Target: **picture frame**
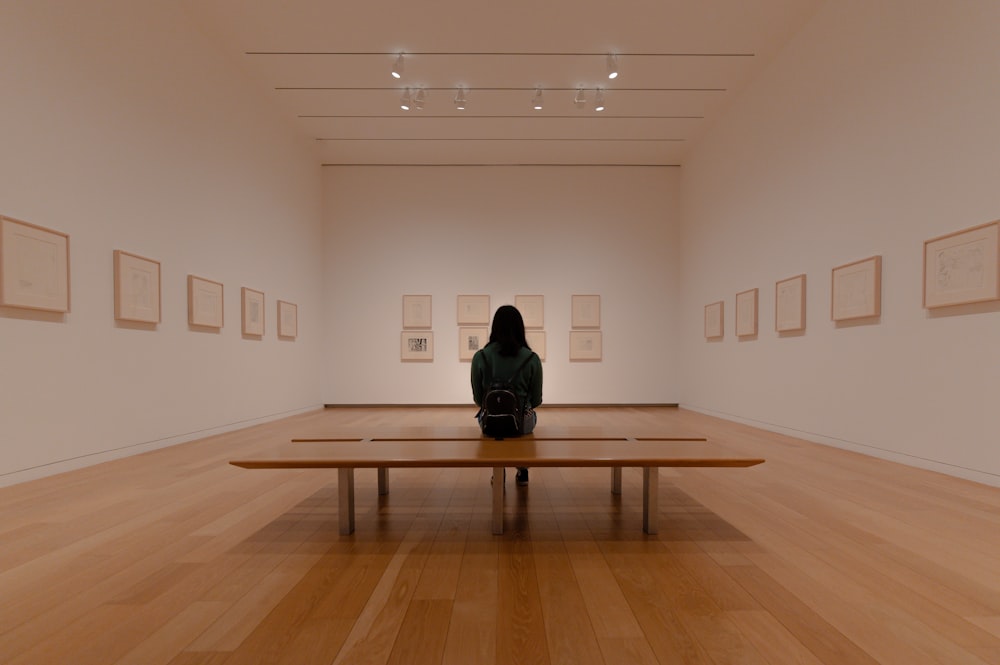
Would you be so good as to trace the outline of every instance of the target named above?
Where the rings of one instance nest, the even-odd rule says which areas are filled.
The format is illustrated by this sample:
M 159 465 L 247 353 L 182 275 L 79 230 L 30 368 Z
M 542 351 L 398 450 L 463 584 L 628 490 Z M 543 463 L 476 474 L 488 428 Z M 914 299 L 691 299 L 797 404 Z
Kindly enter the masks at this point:
M 489 342 L 489 329 L 486 327 L 461 327 L 459 330 L 459 361 L 471 361 L 476 352 L 484 347 Z
M 281 300 L 277 300 L 277 307 L 278 337 L 286 339 L 295 339 L 297 336 L 297 304 Z
M 717 301 L 704 306 L 704 335 L 706 339 L 718 339 L 723 337 L 724 333 L 724 301 Z
M 735 331 L 737 337 L 750 337 L 758 334 L 758 313 L 759 291 L 756 287 L 736 294 L 735 309 L 735 318 L 736 316 Z
M 806 274 L 801 274 L 796 276 L 777 281 L 775 285 L 775 331 L 780 333 L 802 331 L 806 326 L 805 310 L 806 304 Z
M 540 329 L 544 328 L 544 296 L 540 295 L 516 295 L 514 299 L 514 305 L 520 312 L 524 321 L 524 325 L 526 329 Z
M 264 292 L 245 287 L 241 288 L 241 306 L 242 334 L 260 337 L 264 335 L 265 327 L 265 296 Z
M 459 295 L 457 298 L 457 321 L 458 325 L 473 326 L 488 325 L 490 320 L 490 295 Z
M 601 331 L 595 330 L 574 330 L 570 332 L 569 359 L 572 362 L 598 362 L 602 360 L 602 335 Z
M 601 308 L 600 295 L 571 295 L 571 327 L 574 329 L 596 329 L 600 328 L 601 315 Z
M 545 362 L 546 358 L 546 333 L 542 330 L 532 329 L 525 331 L 526 340 L 531 348 L 539 357 L 542 362 Z
M 430 329 L 432 326 L 432 295 L 403 295 L 403 329 Z
M 881 316 L 881 255 L 871 257 L 832 268 L 831 293 L 831 320 L 836 321 L 845 321 Z
M 0 306 L 64 313 L 70 312 L 69 234 L 7 217 L 0 216 Z
M 188 321 L 190 325 L 217 329 L 221 329 L 224 324 L 224 287 L 222 283 L 189 274 L 187 279 L 188 285 Z
M 161 320 L 161 262 L 121 250 L 114 250 L 114 315 L 116 320 L 143 323 L 158 324 Z
M 400 359 L 404 362 L 433 362 L 434 342 L 433 331 L 417 330 L 412 331 L 402 331 L 401 336 Z
M 929 309 L 996 300 L 1000 297 L 1000 221 L 995 221 L 933 238 L 924 242 L 923 293 L 923 307 Z

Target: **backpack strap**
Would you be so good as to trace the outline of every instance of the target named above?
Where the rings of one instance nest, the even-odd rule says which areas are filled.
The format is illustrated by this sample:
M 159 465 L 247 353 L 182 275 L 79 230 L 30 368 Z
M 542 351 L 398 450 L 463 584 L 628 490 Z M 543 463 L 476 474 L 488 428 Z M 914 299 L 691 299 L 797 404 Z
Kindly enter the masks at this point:
M 531 351 L 527 357 L 520 363 L 506 382 L 507 383 L 513 383 L 514 379 L 518 376 L 521 371 L 536 354 L 534 351 Z M 486 354 L 483 355 L 484 364 L 489 374 L 488 379 L 485 383 L 487 387 L 496 380 Z

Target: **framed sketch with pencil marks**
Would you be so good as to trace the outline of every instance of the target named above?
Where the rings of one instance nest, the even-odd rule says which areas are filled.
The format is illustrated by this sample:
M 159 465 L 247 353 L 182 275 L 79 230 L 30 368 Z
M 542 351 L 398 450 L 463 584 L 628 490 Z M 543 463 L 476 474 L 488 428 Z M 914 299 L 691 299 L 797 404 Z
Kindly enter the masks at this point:
M 832 270 L 831 317 L 833 321 L 840 321 L 880 316 L 881 300 L 881 256 L 874 256 L 837 267 Z
M 430 329 L 432 326 L 432 295 L 403 295 L 403 329 Z
M 401 361 L 406 362 L 433 362 L 433 332 L 421 330 L 419 331 L 405 331 L 401 333 Z
M 6 306 L 65 313 L 70 311 L 69 258 L 69 238 L 67 234 L 6 217 L 0 217 L 0 305 Z
M 161 319 L 161 285 L 160 262 L 120 250 L 114 250 L 114 297 L 115 319 L 143 323 L 159 323 Z
M 457 298 L 457 323 L 460 325 L 488 325 L 490 318 L 490 295 L 459 295 Z
M 484 347 L 489 342 L 489 331 L 487 327 L 461 327 L 459 330 L 459 361 L 471 361 L 476 352 Z
M 190 325 L 221 329 L 223 325 L 224 310 L 223 303 L 223 284 L 218 282 L 188 274 L 188 319 Z
M 1000 299 L 1000 270 L 997 263 L 1000 258 L 1000 220 L 924 241 L 924 275 L 923 306 L 928 309 Z
M 724 301 L 718 301 L 707 305 L 704 307 L 704 335 L 706 339 L 717 339 L 723 337 L 724 331 Z
M 525 331 L 526 339 L 530 348 L 537 354 L 543 363 L 546 359 L 546 334 L 544 330 L 531 329 Z
M 806 275 L 802 274 L 776 282 L 775 293 L 775 331 L 780 332 L 790 332 L 804 330 L 806 325 L 805 314 Z
M 242 287 L 242 333 L 245 335 L 258 336 L 263 336 L 265 327 L 264 310 L 265 293 L 252 289 L 246 287 Z
M 514 301 L 515 308 L 521 313 L 524 323 L 526 329 L 540 329 L 544 328 L 544 296 L 540 295 L 516 295 Z
M 573 362 L 581 361 L 590 362 L 602 361 L 602 332 L 595 330 L 575 330 L 570 332 L 570 341 L 569 360 Z
M 278 337 L 289 339 L 295 339 L 297 336 L 297 304 L 279 300 L 277 301 L 278 311 Z
M 571 300 L 571 327 L 574 329 L 600 329 L 601 314 L 600 295 L 572 295 Z

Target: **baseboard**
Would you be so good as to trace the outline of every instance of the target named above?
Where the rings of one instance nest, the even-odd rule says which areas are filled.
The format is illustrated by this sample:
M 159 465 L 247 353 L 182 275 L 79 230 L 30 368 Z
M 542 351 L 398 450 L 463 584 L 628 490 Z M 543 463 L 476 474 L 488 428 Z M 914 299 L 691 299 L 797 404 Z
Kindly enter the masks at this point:
M 637 408 L 655 407 L 662 408 L 679 408 L 679 403 L 546 403 L 539 406 L 538 409 L 553 408 L 624 408 L 628 407 Z M 474 409 L 474 405 L 470 403 L 458 404 L 445 404 L 441 403 L 431 404 L 401 404 L 379 403 L 365 403 L 363 404 L 324 404 L 324 408 L 328 409 L 345 408 L 467 408 Z

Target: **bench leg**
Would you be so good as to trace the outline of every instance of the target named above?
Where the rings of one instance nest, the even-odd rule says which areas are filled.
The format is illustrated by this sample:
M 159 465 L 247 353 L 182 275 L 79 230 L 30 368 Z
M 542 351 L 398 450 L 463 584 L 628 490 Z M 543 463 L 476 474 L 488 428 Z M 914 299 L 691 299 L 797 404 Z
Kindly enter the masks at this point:
M 378 495 L 388 495 L 389 491 L 389 485 L 388 468 L 384 467 L 380 467 L 377 469 L 378 475 Z
M 657 520 L 658 522 L 658 501 L 659 467 L 643 467 L 643 531 L 648 534 L 654 535 L 658 533 Z
M 492 533 L 495 535 L 503 535 L 503 501 L 505 485 L 504 471 L 504 467 L 493 467 L 492 497 Z
M 353 533 L 355 529 L 354 488 L 354 468 L 340 468 L 338 482 L 339 526 L 339 533 L 342 535 L 349 535 Z
M 611 490 L 612 494 L 619 495 L 622 493 L 622 467 L 616 466 L 612 468 L 612 485 Z

